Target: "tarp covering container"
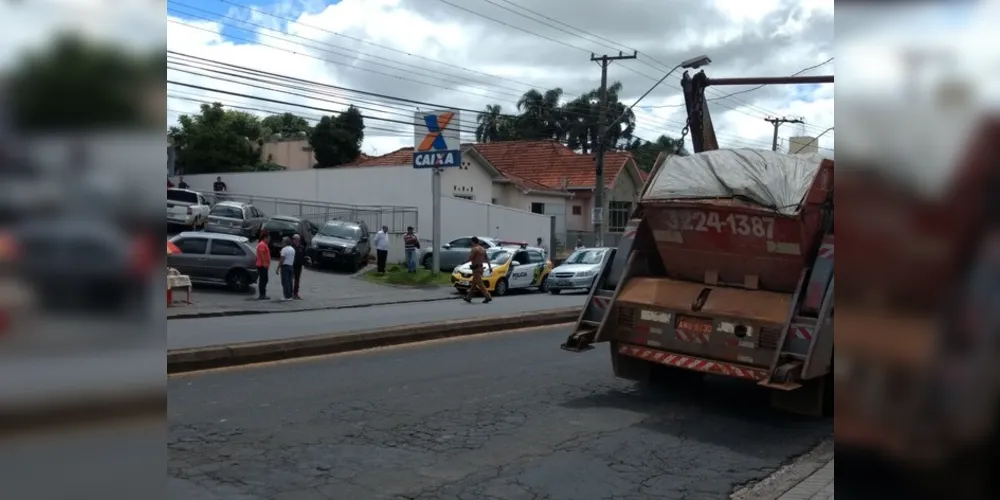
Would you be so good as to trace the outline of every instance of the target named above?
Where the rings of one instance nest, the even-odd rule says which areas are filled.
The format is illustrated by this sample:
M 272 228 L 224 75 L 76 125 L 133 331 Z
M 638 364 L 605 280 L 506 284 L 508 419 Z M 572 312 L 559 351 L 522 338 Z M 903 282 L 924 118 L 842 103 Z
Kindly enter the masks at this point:
M 789 293 L 794 291 L 804 267 L 818 247 L 824 222 L 832 222 L 833 161 L 817 154 L 795 155 L 748 149 L 709 151 L 690 156 L 669 157 L 648 184 L 639 202 L 669 277 L 698 282 L 715 282 Z

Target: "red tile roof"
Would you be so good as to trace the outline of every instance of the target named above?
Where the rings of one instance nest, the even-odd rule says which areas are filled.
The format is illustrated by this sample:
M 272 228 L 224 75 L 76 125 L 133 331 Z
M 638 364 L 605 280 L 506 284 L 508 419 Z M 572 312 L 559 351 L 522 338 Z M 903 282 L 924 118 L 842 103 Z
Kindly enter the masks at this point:
M 595 172 L 593 156 L 575 153 L 566 146 L 556 141 L 547 141 L 508 141 L 474 145 L 477 151 L 506 176 L 517 177 L 546 187 L 551 190 L 558 190 L 564 188 L 593 188 Z M 629 162 L 631 154 L 622 152 L 607 153 L 605 160 L 605 182 L 610 187 L 618 175 Z
M 595 172 L 593 156 L 576 153 L 561 143 L 550 140 L 538 141 L 508 141 L 467 145 L 463 143 L 463 150 L 471 147 L 499 170 L 501 174 L 523 189 L 557 191 L 565 188 L 593 188 Z M 384 155 L 345 165 L 363 167 L 407 165 L 412 162 L 413 147 L 405 147 Z M 605 158 L 605 181 L 608 187 L 612 186 L 617 177 L 630 162 L 635 163 L 630 153 L 622 152 L 609 152 Z
M 404 147 L 384 155 L 375 157 L 371 157 L 365 161 L 358 163 L 354 166 L 362 167 L 379 166 L 396 166 L 413 164 L 413 147 Z

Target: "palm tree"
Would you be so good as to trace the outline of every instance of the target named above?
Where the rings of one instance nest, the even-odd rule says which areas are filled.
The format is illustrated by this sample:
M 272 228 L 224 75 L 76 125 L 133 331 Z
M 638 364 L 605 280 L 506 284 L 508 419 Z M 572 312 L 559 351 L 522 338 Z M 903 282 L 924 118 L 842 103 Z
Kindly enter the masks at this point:
M 530 90 L 521 96 L 517 104 L 517 108 L 520 113 L 517 128 L 520 136 L 526 139 L 561 139 L 564 134 L 559 104 L 563 93 L 562 88 L 553 88 L 543 93 L 535 89 Z
M 475 133 L 477 142 L 486 143 L 499 141 L 503 139 L 504 132 L 503 129 L 507 126 L 506 117 L 502 114 L 502 110 L 500 105 L 491 104 L 486 106 L 486 110 L 477 114 L 477 127 Z

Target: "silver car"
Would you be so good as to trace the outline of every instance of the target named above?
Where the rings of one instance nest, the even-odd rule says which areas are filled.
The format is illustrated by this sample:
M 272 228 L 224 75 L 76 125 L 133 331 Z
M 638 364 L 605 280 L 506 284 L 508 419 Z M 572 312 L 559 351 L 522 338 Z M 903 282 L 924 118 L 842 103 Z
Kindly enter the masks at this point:
M 205 226 L 205 231 L 247 237 L 245 238 L 256 240 L 267 217 L 251 204 L 232 201 L 222 201 L 215 204 L 209 213 L 207 222 Z
M 472 236 L 467 236 L 454 239 L 448 242 L 443 244 L 440 250 L 440 271 L 451 273 L 455 267 L 459 266 L 466 262 L 470 253 L 472 245 L 471 240 Z M 420 256 L 420 264 L 429 270 L 432 266 L 432 251 L 428 250 Z M 492 248 L 501 245 L 495 238 L 479 236 L 478 238 L 485 248 Z
M 582 248 L 575 251 L 560 265 L 553 269 L 548 280 L 548 288 L 551 294 L 558 294 L 564 290 L 577 290 L 582 289 L 589 290 L 593 285 L 605 262 L 613 256 L 614 248 Z
M 245 237 L 225 234 L 198 231 L 180 233 L 169 240 L 179 248 L 181 253 L 168 254 L 167 259 L 168 266 L 176 269 L 195 282 L 227 284 L 233 290 L 242 292 L 248 290 L 258 277 L 256 266 L 256 251 Z

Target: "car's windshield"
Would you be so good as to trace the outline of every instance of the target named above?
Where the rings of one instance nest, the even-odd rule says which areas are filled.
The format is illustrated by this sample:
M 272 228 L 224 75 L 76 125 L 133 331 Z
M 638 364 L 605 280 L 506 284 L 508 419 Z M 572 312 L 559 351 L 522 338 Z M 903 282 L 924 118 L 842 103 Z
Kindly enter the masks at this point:
M 494 251 L 489 251 L 487 255 L 492 265 L 501 265 L 507 262 L 511 256 L 511 252 L 504 250 L 492 250 Z
M 354 240 L 358 239 L 359 232 L 359 228 L 352 226 L 342 224 L 328 223 L 317 233 L 324 236 L 325 236 L 343 239 Z
M 216 216 L 239 219 L 243 219 L 243 213 L 240 208 L 226 205 L 217 205 L 211 209 L 210 215 Z
M 564 263 L 569 264 L 598 264 L 602 261 L 605 250 L 601 249 L 585 249 L 576 251 L 567 258 Z
M 270 219 L 266 224 L 266 229 L 273 231 L 296 231 L 298 227 L 297 223 L 292 221 L 281 219 Z

